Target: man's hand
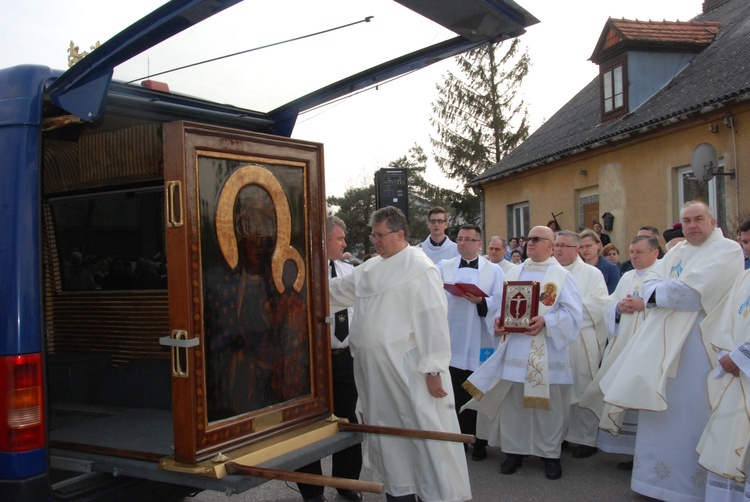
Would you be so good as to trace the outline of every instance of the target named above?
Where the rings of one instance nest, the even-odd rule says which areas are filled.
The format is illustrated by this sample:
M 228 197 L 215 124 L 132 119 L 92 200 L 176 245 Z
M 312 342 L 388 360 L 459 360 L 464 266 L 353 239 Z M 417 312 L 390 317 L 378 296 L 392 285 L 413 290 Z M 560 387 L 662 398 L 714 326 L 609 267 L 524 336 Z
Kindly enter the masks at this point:
M 645 310 L 645 304 L 643 300 L 638 297 L 634 297 L 628 294 L 625 299 L 621 300 L 617 305 L 617 310 L 622 314 L 631 314 Z
M 475 296 L 469 293 L 466 293 L 462 296 L 469 301 L 474 304 L 478 304 L 482 301 L 482 297 Z
M 504 330 L 503 319 L 500 317 L 496 317 L 494 321 L 494 328 L 495 336 L 499 337 L 502 336 L 504 337 L 507 333 L 505 329 Z
M 535 316 L 530 320 L 530 324 L 525 333 L 526 335 L 531 336 L 535 336 L 541 332 L 545 325 L 545 320 L 543 316 Z
M 429 372 L 426 376 L 426 381 L 429 393 L 436 398 L 443 398 L 447 396 L 447 393 L 444 389 L 442 383 L 442 379 L 440 374 L 433 376 Z
M 739 377 L 740 373 L 739 367 L 736 364 L 731 358 L 728 353 L 719 359 L 719 363 L 720 363 L 724 371 L 731 374 L 736 377 Z

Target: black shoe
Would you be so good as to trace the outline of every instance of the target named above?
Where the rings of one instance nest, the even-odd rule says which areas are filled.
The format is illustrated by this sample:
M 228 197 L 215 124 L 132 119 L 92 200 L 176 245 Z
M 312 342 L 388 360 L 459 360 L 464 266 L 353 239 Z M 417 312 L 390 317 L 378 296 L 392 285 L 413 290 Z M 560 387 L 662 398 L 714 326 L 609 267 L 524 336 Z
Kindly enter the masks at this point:
M 355 501 L 359 501 L 363 499 L 363 494 L 359 491 L 350 490 L 344 489 L 337 489 L 338 493 L 340 497 L 344 498 L 346 500 Z
M 500 473 L 508 475 L 515 473 L 518 468 L 522 466 L 523 460 L 523 456 L 516 454 L 507 454 L 506 460 L 501 465 Z
M 358 491 L 351 490 L 345 489 L 337 489 L 339 496 L 346 500 L 355 501 L 361 501 L 363 498 L 362 492 Z
M 555 480 L 561 478 L 562 474 L 560 459 L 552 459 L 544 458 L 545 468 L 545 475 L 547 479 L 551 480 Z
M 305 502 L 328 502 L 325 496 L 323 495 L 319 495 L 309 499 L 305 499 Z
M 621 462 L 617 464 L 618 469 L 626 471 L 632 471 L 633 469 L 633 464 L 634 466 L 633 460 L 625 462 Z
M 572 456 L 574 458 L 586 458 L 591 456 L 597 453 L 599 451 L 596 447 L 585 445 L 578 445 L 573 449 Z
M 487 458 L 487 452 L 486 448 L 487 442 L 486 440 L 477 439 L 474 444 L 472 454 L 472 460 L 479 461 L 483 460 Z

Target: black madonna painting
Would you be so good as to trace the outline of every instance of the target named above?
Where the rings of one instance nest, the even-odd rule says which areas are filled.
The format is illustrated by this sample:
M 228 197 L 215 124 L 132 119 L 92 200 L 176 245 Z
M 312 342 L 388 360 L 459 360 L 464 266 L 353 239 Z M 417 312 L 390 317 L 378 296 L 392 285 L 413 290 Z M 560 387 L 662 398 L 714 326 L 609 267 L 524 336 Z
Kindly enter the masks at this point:
M 289 199 L 299 200 L 302 192 L 302 170 L 275 165 L 275 176 L 266 166 L 205 159 L 200 161 L 215 164 L 212 169 L 198 169 L 207 179 L 201 176 L 201 202 L 208 204 L 213 196 L 217 202 L 214 218 L 215 232 L 202 232 L 204 271 L 206 355 L 208 392 L 208 420 L 212 421 L 256 410 L 311 393 L 310 368 L 305 273 L 304 246 L 291 240 L 304 238 L 304 228 L 294 228 L 292 221 L 299 227 L 305 223 L 301 203 L 293 211 Z M 221 170 L 227 174 L 226 181 L 217 187 L 212 178 Z M 206 260 L 206 250 L 215 247 L 218 260 Z M 283 178 L 289 194 L 282 187 L 276 176 Z M 211 226 L 209 217 L 203 223 Z
M 184 186 L 184 202 L 173 193 L 182 189 L 167 189 L 168 252 L 177 269 L 169 272 L 170 328 L 201 340 L 182 353 L 185 361 L 176 365 L 186 372 L 173 372 L 173 399 L 175 407 L 175 456 L 192 460 L 228 444 L 239 444 L 330 413 L 328 340 L 326 327 L 325 262 L 322 245 L 324 212 L 320 145 L 206 126 L 176 124 L 165 128 L 165 144 L 182 141 L 181 147 L 165 157 L 166 186 Z M 188 428 L 192 433 L 177 437 Z

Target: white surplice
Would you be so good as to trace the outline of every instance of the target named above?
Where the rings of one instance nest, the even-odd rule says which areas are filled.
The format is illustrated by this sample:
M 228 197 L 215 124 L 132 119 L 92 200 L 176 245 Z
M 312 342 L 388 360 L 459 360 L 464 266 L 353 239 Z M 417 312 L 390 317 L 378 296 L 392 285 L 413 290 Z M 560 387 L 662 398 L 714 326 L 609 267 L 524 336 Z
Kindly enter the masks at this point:
M 712 413 L 698 445 L 699 463 L 710 472 L 706 492 L 706 500 L 746 500 L 743 495 L 750 490 L 747 485 L 747 474 L 750 467 L 750 352 L 750 271 L 745 271 L 738 279 L 725 303 L 711 314 L 711 321 L 716 316 L 716 328 L 713 334 L 712 344 L 715 350 L 713 362 L 716 368 L 708 378 L 709 397 L 711 401 Z M 740 370 L 740 375 L 736 377 L 724 371 L 717 361 L 727 353 Z
M 446 292 L 448 307 L 448 320 L 451 337 L 451 359 L 450 366 L 461 369 L 474 371 L 493 353 L 497 343 L 494 333 L 484 318 L 480 318 L 477 312 L 477 305 L 465 299 Z M 486 300 L 488 316 L 499 310 L 502 297 L 504 274 L 500 267 L 479 255 L 478 269 L 467 267 L 459 268 L 461 256 L 438 263 L 438 267 L 444 282 L 455 283 L 459 282 L 474 284 L 489 296 Z
M 436 264 L 445 259 L 453 258 L 460 255 L 459 254 L 456 243 L 446 236 L 444 241 L 438 246 L 432 244 L 429 235 L 418 247 L 425 253 L 432 262 Z
M 353 274 L 330 281 L 330 303 L 334 308 L 355 307 L 350 338 L 357 386 L 364 424 L 447 432 L 459 432 L 449 371 L 450 341 L 447 320 L 447 302 L 438 270 L 419 248 L 408 247 L 388 258 L 375 257 L 354 268 Z M 369 466 L 375 481 L 383 483 L 387 493 L 397 496 L 415 494 L 423 501 L 463 501 L 471 498 L 466 458 L 461 444 L 444 441 L 431 441 L 391 436 L 370 434 L 366 436 Z M 430 396 L 426 383 L 426 373 L 440 372 L 447 397 L 438 399 Z
M 640 410 L 631 488 L 638 493 L 663 500 L 688 501 L 704 500 L 706 472 L 697 462 L 696 448 L 710 411 L 706 386 L 706 376 L 711 368 L 708 352 L 712 326 L 702 321 L 710 314 L 728 293 L 735 279 L 744 269 L 742 251 L 737 243 L 723 237 L 721 230 L 717 228 L 701 246 L 694 246 L 685 241 L 678 244 L 647 273 L 642 291 L 646 302 L 655 293 L 656 307 L 648 315 L 600 383 L 605 401 L 615 406 Z
M 586 264 L 579 256 L 574 262 L 565 267 L 573 277 L 582 297 L 582 319 L 580 336 L 568 346 L 573 377 L 573 385 L 571 389 L 570 416 L 565 440 L 573 443 L 591 446 L 596 446 L 599 420 L 595 413 L 577 405 L 597 373 L 607 340 L 607 331 L 603 313 L 604 306 L 608 296 L 607 286 L 600 270 L 593 266 Z

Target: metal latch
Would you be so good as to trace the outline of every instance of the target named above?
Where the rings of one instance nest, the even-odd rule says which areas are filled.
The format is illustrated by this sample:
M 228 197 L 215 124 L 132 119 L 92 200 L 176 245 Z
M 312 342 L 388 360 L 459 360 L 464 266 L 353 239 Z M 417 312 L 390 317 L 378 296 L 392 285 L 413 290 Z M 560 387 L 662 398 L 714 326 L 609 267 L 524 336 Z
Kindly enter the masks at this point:
M 189 338 L 187 330 L 173 330 L 170 336 L 158 338 L 160 345 L 171 347 L 172 376 L 180 378 L 189 378 L 188 352 L 189 348 L 198 346 L 201 343 L 199 337 Z

